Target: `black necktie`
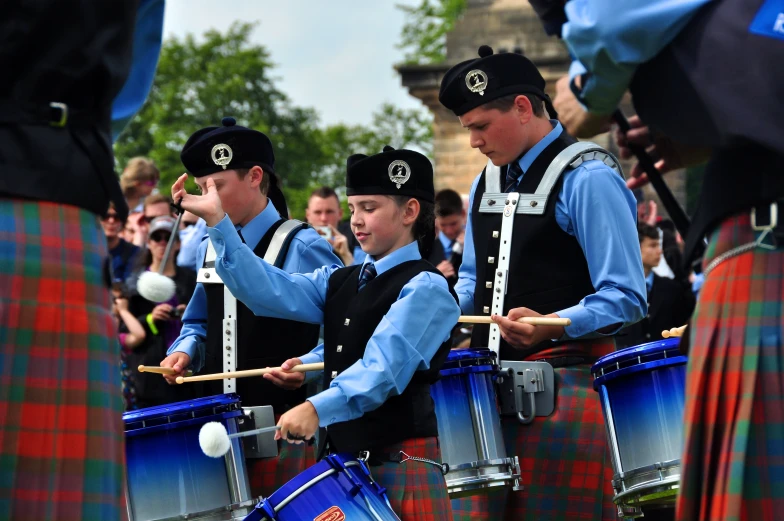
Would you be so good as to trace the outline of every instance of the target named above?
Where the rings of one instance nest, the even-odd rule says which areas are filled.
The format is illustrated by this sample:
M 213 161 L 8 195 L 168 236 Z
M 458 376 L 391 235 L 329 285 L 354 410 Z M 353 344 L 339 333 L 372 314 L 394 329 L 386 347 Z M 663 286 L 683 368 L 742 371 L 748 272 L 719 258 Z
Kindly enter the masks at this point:
M 358 287 L 358 291 L 361 291 L 365 286 L 369 282 L 376 277 L 377 273 L 374 264 L 369 262 L 363 268 L 359 278 Z
M 241 228 L 238 227 L 237 230 L 237 232 L 239 236 L 243 243 L 245 243 L 245 240 L 241 232 Z
M 504 193 L 508 193 L 516 190 L 518 184 L 523 173 L 521 168 L 517 159 L 508 165 L 505 184 Z

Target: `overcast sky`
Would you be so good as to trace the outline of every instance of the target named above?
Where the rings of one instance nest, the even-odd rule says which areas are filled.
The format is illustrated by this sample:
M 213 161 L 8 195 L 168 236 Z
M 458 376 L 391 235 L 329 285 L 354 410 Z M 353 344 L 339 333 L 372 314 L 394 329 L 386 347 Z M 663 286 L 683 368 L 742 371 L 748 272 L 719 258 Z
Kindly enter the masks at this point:
M 323 125 L 341 122 L 353 124 L 369 123 L 371 114 L 385 101 L 404 108 L 422 108 L 420 101 L 408 95 L 392 65 L 402 61 L 403 52 L 397 48 L 404 15 L 394 4 L 417 4 L 417 0 L 167 0 L 163 36 L 175 35 L 181 37 L 188 33 L 200 35 L 210 28 L 225 32 L 234 21 L 259 22 L 251 40 L 268 48 L 276 67 L 272 74 L 280 79 L 276 84 L 296 105 L 314 107 L 320 114 Z

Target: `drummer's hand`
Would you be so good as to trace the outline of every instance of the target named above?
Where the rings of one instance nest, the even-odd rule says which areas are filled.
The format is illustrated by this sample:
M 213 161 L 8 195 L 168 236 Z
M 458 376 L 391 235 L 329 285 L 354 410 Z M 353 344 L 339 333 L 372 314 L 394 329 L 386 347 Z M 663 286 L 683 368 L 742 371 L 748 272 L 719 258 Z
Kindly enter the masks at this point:
M 191 360 L 190 356 L 183 352 L 174 352 L 163 360 L 160 364 L 161 367 L 166 367 L 173 368 L 177 374 L 171 375 L 162 375 L 170 385 L 176 384 L 176 378 L 180 376 L 185 376 L 186 369 L 190 366 Z
M 222 220 L 225 215 L 214 179 L 208 178 L 205 183 L 205 187 L 202 195 L 188 194 L 185 188 L 185 182 L 188 176 L 187 174 L 182 174 L 172 186 L 171 191 L 173 200 L 181 205 L 183 209 L 188 211 L 204 219 L 208 226 L 212 227 Z
M 292 390 L 300 388 L 303 384 L 305 379 L 305 373 L 294 373 L 278 370 L 274 370 L 271 372 L 263 375 L 263 378 L 284 389 Z M 294 358 L 285 361 L 281 366 L 284 370 L 289 370 L 295 366 L 302 364 L 301 360 L 298 358 Z
M 317 411 L 310 401 L 306 401 L 281 416 L 277 424 L 281 428 L 275 434 L 275 440 L 284 439 L 290 443 L 301 444 L 315 436 L 319 426 L 319 420 Z M 289 434 L 293 437 L 304 437 L 305 440 L 295 440 L 288 438 Z
M 552 326 L 534 325 L 521 323 L 514 321 L 522 317 L 540 317 L 544 316 L 554 318 L 560 318 L 557 314 L 542 315 L 534 311 L 527 308 L 522 307 L 511 309 L 506 318 L 498 315 L 493 315 L 492 318 L 499 326 L 502 337 L 512 346 L 518 348 L 526 348 L 537 344 L 546 340 L 561 338 L 564 334 L 564 326 Z

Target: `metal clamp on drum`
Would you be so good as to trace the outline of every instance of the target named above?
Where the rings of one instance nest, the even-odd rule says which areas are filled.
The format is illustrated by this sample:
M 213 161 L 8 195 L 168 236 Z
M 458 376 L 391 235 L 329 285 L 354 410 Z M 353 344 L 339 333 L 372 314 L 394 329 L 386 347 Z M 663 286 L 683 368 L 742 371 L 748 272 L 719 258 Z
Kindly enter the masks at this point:
M 242 438 L 244 446 L 245 457 L 254 459 L 278 457 L 278 447 L 277 443 L 274 439 L 274 433 L 265 433 L 252 436 L 246 436 Z M 240 431 L 242 432 L 267 427 L 271 427 L 276 425 L 272 406 L 256 406 L 252 407 L 242 407 L 244 416 L 240 421 Z
M 499 389 L 502 415 L 516 415 L 521 424 L 530 424 L 537 416 L 542 417 L 549 416 L 554 411 L 555 395 L 554 369 L 549 363 L 543 362 L 511 361 L 501 361 L 502 369 L 500 373 L 503 378 L 499 380 Z

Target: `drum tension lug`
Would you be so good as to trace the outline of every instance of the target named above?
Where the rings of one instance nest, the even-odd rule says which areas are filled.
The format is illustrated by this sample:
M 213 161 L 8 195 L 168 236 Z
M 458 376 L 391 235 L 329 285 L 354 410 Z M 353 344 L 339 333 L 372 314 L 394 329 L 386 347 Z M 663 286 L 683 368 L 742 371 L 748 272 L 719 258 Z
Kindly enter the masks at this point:
M 277 516 L 273 507 L 269 504 L 267 499 L 262 499 L 255 507 L 253 511 L 245 517 L 245 521 L 259 521 L 265 518 L 269 521 L 277 521 Z
M 352 473 L 348 470 L 343 462 L 333 454 L 329 454 L 324 459 L 336 470 L 345 473 L 345 474 L 352 486 L 349 492 L 352 497 L 356 496 L 361 489 L 361 485 Z

